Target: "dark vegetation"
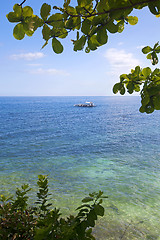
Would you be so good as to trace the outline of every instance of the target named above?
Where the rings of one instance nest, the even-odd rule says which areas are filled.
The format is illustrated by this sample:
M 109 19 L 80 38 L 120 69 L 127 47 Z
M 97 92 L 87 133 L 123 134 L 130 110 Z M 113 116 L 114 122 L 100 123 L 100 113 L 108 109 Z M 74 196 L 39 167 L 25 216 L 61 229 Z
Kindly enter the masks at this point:
M 103 192 L 99 191 L 98 193 L 94 192 L 87 197 L 82 200 L 82 204 L 76 209 L 77 213 L 76 216 L 71 215 L 65 218 L 61 217 L 60 210 L 56 208 L 52 209 L 52 204 L 48 202 L 50 194 L 48 190 L 48 180 L 46 176 L 40 175 L 39 174 L 37 183 L 39 189 L 37 193 L 37 201 L 32 205 L 28 207 L 28 198 L 27 193 L 32 189 L 26 184 L 22 185 L 22 187 L 17 189 L 15 197 L 8 198 L 3 195 L 1 195 L 0 199 L 1 203 L 0 208 L 0 239 L 7 240 L 50 240 L 54 239 L 65 240 L 94 240 L 95 238 L 92 233 L 92 230 L 98 217 L 104 215 L 104 209 L 102 205 L 103 199 L 108 197 L 103 196 Z

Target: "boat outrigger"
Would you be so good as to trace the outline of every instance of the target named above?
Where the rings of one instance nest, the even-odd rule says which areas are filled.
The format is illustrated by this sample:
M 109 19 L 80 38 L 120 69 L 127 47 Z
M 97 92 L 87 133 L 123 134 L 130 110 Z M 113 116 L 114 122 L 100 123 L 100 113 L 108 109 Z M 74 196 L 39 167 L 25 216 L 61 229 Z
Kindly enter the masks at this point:
M 92 102 L 87 102 L 84 104 L 76 104 L 73 106 L 82 107 L 95 107 L 94 103 Z

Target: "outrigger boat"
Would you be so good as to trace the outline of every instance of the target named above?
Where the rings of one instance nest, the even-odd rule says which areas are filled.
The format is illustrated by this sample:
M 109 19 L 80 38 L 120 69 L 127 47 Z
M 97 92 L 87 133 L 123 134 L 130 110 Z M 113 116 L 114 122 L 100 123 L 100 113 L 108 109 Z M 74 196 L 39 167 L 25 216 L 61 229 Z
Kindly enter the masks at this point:
M 84 104 L 76 104 L 73 106 L 80 107 L 95 107 L 94 103 L 92 102 L 87 102 Z

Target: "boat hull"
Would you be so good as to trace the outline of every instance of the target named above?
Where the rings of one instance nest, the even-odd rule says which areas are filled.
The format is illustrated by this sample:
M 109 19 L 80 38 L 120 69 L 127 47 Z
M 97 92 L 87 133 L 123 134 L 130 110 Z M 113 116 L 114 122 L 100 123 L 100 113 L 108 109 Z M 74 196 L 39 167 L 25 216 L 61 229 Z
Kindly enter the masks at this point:
M 80 107 L 97 107 L 95 105 L 91 105 L 83 104 L 77 104 L 73 106 Z

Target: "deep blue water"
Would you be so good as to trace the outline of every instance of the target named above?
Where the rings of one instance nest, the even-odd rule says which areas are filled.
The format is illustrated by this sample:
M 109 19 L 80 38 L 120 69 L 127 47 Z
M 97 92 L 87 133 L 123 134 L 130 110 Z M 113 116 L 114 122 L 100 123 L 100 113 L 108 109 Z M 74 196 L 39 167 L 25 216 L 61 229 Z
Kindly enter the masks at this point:
M 50 188 L 54 196 L 54 201 L 62 206 L 67 204 L 68 208 L 73 208 L 80 198 L 91 192 L 98 190 L 103 190 L 109 197 L 108 206 L 115 206 L 120 209 L 121 217 L 126 216 L 139 219 L 143 215 L 147 220 L 149 225 L 153 224 L 154 232 L 158 231 L 156 225 L 159 218 L 160 182 L 160 112 L 157 111 L 150 115 L 139 113 L 140 101 L 139 97 L 0 97 L 0 176 L 1 186 L 0 193 L 4 193 L 12 192 L 18 186 L 27 181 L 34 189 L 35 187 L 38 174 L 47 174 L 49 178 Z M 93 101 L 97 106 L 94 108 L 82 108 L 74 107 L 74 104 L 83 103 L 86 101 Z

